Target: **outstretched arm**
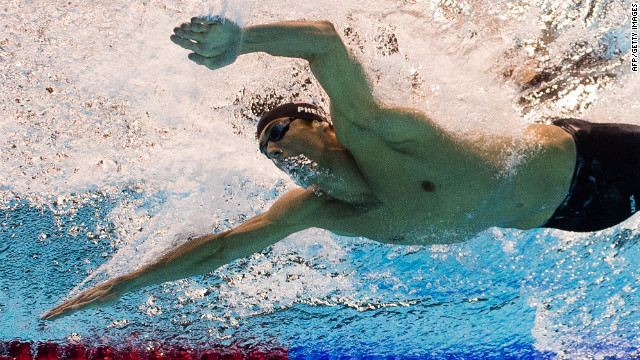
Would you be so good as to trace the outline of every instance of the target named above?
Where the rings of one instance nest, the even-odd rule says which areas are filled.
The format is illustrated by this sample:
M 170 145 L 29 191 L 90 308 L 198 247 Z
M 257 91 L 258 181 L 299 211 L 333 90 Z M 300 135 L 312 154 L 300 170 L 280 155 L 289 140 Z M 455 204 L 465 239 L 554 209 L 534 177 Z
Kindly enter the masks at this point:
M 131 273 L 110 280 L 84 292 L 72 299 L 54 308 L 41 317 L 44 319 L 51 320 L 85 309 L 110 305 L 124 294 L 150 285 L 183 278 L 212 271 L 234 260 L 258 252 L 293 233 L 308 228 L 304 224 L 308 222 L 309 212 L 313 210 L 315 196 L 310 190 L 296 189 L 284 195 L 266 212 L 256 216 L 236 228 L 222 233 L 207 235 L 194 239 L 170 252 L 153 263 Z
M 332 110 L 336 127 L 341 126 L 340 121 L 349 121 L 360 127 L 370 127 L 369 122 L 378 108 L 361 65 L 351 57 L 332 24 L 326 21 L 312 22 L 284 22 L 248 27 L 243 30 L 231 21 L 209 20 L 201 18 L 194 18 L 189 22 L 174 30 L 175 34 L 171 38 L 172 42 L 195 52 L 188 57 L 195 62 L 211 69 L 217 69 L 233 63 L 238 55 L 256 52 L 265 52 L 271 55 L 306 59 L 309 63 L 311 70 L 331 99 Z

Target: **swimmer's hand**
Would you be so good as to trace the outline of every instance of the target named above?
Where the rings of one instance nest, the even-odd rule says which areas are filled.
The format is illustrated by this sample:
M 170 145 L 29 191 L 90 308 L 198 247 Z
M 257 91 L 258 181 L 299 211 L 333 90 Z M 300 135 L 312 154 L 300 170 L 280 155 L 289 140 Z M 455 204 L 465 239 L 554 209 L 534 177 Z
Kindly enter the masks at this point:
M 122 287 L 123 277 L 119 277 L 110 280 L 104 283 L 86 291 L 56 307 L 55 307 L 41 317 L 44 320 L 53 320 L 70 315 L 76 312 L 92 308 L 109 306 L 117 301 L 126 290 Z
M 188 55 L 189 59 L 212 70 L 218 69 L 233 63 L 240 53 L 242 42 L 242 29 L 236 24 L 229 20 L 215 18 L 211 19 L 200 17 L 193 17 L 190 23 L 185 23 L 174 29 L 174 35 L 170 36 L 171 41 L 184 48 L 194 52 Z

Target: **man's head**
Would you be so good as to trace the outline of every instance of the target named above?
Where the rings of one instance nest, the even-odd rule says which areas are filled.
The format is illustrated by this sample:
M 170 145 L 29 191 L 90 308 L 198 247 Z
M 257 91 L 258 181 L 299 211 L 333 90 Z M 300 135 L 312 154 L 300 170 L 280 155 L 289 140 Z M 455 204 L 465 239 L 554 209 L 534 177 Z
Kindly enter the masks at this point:
M 257 125 L 257 129 L 256 136 L 259 141 L 260 150 L 266 155 L 267 144 L 271 141 L 279 141 L 285 134 L 289 130 L 289 126 L 293 121 L 298 120 L 306 121 L 310 123 L 314 121 L 330 123 L 319 108 L 319 107 L 313 104 L 304 102 L 293 102 L 277 106 L 262 116 Z
M 302 102 L 280 105 L 263 116 L 258 124 L 257 136 L 259 141 L 261 152 L 271 159 L 275 165 L 289 175 L 293 181 L 304 188 L 312 187 L 321 192 L 344 199 L 360 199 L 368 196 L 369 189 L 350 151 L 340 144 L 332 124 L 315 105 Z
M 332 160 L 326 152 L 336 148 L 337 141 L 330 122 L 316 105 L 303 102 L 295 102 L 278 106 L 267 113 L 261 118 L 258 124 L 257 135 L 261 152 L 275 163 L 281 169 L 287 173 L 300 185 L 304 187 L 316 183 L 321 178 L 327 177 L 329 173 L 328 166 Z

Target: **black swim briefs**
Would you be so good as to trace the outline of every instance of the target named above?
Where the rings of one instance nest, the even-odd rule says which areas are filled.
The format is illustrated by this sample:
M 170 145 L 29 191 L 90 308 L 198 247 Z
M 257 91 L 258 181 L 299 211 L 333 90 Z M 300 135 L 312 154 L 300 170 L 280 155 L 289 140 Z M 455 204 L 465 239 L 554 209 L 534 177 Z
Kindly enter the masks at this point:
M 640 208 L 640 169 L 640 126 L 621 124 L 603 124 L 574 119 L 559 119 L 552 122 L 573 136 L 577 150 L 577 160 L 569 192 L 566 198 L 543 227 L 582 232 L 601 230 L 615 225 L 627 219 Z

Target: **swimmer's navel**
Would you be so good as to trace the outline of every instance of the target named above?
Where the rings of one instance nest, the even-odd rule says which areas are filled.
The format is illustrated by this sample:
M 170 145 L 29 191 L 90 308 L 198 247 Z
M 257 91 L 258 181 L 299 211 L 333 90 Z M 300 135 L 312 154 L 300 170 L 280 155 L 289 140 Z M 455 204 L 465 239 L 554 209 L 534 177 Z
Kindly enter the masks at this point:
M 427 192 L 433 192 L 436 190 L 436 186 L 433 182 L 427 181 L 423 181 L 421 184 L 422 189 Z

